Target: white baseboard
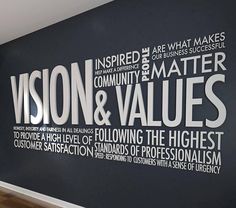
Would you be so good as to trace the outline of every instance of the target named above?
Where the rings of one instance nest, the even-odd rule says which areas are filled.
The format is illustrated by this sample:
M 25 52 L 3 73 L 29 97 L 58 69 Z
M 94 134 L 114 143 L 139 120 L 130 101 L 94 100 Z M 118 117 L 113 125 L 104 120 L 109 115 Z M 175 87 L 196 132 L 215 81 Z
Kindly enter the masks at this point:
M 12 193 L 24 199 L 33 201 L 34 202 L 45 206 L 49 206 L 53 208 L 83 208 L 83 207 L 67 202 L 62 200 L 45 195 L 17 186 L 1 181 L 0 182 L 0 189 L 1 189 L 8 193 Z

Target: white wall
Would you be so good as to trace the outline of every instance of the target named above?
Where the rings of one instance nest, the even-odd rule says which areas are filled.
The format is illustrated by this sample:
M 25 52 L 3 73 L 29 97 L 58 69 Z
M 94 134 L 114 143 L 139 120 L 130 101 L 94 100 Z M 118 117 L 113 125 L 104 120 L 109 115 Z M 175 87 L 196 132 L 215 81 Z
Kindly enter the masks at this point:
M 22 36 L 40 29 L 68 18 L 101 5 L 109 2 L 113 0 L 0 0 L 0 44 L 4 43 Z

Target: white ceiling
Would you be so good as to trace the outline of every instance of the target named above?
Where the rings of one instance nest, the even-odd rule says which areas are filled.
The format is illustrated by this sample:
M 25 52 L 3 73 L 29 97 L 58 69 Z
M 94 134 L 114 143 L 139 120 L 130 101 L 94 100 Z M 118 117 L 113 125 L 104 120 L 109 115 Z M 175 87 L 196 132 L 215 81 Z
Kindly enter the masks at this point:
M 0 0 L 0 45 L 7 42 L 40 29 L 68 18 L 91 9 L 109 2 L 113 0 Z

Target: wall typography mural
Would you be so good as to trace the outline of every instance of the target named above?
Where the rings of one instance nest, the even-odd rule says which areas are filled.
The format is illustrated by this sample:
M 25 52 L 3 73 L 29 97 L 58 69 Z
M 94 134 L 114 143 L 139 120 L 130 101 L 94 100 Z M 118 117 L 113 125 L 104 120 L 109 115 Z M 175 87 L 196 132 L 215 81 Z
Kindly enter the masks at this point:
M 178 2 L 138 1 L 116 1 L 0 46 L 1 90 L 1 104 L 0 180 L 86 207 L 235 207 L 236 186 L 234 179 L 236 169 L 235 162 L 235 84 L 234 79 L 236 75 L 235 69 L 235 30 L 233 26 L 235 19 L 230 2 L 208 1 Z

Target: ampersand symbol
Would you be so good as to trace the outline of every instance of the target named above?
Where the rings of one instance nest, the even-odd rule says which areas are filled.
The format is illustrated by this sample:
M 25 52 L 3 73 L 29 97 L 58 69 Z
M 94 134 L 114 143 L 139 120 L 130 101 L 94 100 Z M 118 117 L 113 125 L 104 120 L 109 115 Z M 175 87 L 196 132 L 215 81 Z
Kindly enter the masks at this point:
M 104 91 L 101 90 L 96 93 L 95 101 L 96 100 L 97 107 L 94 113 L 94 119 L 96 123 L 96 124 L 101 125 L 111 125 L 110 121 L 109 120 L 109 116 L 110 118 L 111 112 L 109 111 L 105 112 L 104 107 L 104 106 L 106 103 L 107 99 L 107 95 L 105 91 Z

